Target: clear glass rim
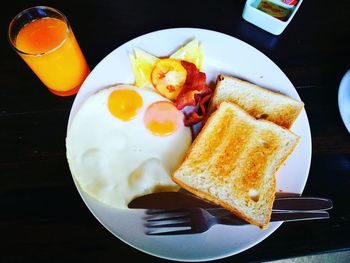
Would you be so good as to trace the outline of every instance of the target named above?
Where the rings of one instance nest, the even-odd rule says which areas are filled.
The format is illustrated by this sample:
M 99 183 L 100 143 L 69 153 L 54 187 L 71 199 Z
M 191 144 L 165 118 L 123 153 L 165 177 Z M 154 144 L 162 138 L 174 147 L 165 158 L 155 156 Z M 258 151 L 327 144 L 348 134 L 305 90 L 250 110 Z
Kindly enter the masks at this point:
M 17 52 L 22 55 L 29 56 L 42 56 L 53 52 L 61 47 L 66 41 L 71 30 L 71 28 L 69 22 L 67 18 L 63 13 L 56 9 L 51 7 L 45 6 L 33 6 L 22 11 L 15 16 L 11 21 L 9 25 L 8 32 L 8 40 L 12 48 Z M 51 49 L 45 52 L 39 53 L 29 53 L 21 50 L 17 48 L 15 44 L 12 40 L 11 33 L 11 29 L 12 29 L 15 22 L 17 20 L 25 14 L 31 10 L 35 10 L 36 9 L 42 9 L 49 10 L 57 14 L 62 17 L 66 25 L 66 33 L 64 38 L 58 45 Z M 35 19 L 31 20 L 34 21 Z M 51 16 L 46 16 L 49 17 Z M 46 17 L 41 17 L 44 18 Z

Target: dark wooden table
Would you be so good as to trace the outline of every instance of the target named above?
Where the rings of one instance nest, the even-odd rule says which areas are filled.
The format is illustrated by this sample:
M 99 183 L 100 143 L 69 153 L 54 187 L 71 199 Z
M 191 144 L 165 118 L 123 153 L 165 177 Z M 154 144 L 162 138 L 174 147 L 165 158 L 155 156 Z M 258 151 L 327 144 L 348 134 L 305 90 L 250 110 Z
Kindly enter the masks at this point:
M 6 37 L 8 24 L 13 16 L 26 7 L 43 4 L 57 8 L 67 15 L 70 21 L 91 68 L 118 46 L 135 37 L 155 30 L 178 27 L 198 27 L 222 32 L 247 42 L 267 55 L 283 70 L 296 87 L 303 101 L 309 118 L 312 136 L 312 164 L 304 194 L 324 196 L 333 199 L 334 206 L 329 220 L 283 224 L 275 233 L 259 244 L 240 254 L 220 261 L 225 262 L 254 262 L 334 251 L 350 250 L 350 136 L 342 122 L 338 111 L 337 94 L 340 80 L 350 66 L 350 52 L 348 38 L 350 34 L 349 1 L 305 1 L 287 29 L 279 36 L 274 36 L 242 20 L 244 1 L 175 1 L 171 2 L 157 1 L 112 0 L 104 1 L 7 1 L 2 10 L 0 47 L 2 59 L 0 63 L 1 85 L 0 146 L 0 262 L 72 262 L 100 262 L 115 261 L 124 258 L 133 261 L 161 262 L 162 260 L 143 253 L 127 245 L 112 235 L 97 221 L 84 204 L 75 187 L 65 158 L 65 140 L 67 121 L 74 97 L 61 97 L 50 94 L 8 44 Z

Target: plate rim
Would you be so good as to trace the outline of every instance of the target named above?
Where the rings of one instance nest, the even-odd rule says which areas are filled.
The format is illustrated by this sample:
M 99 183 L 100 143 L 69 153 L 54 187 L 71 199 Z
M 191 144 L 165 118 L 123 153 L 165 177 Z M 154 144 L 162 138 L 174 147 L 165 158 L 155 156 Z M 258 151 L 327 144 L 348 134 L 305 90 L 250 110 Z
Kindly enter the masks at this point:
M 274 66 L 293 87 L 293 95 L 301 100 L 299 95 L 296 89 L 284 72 L 280 68 L 278 65 L 262 52 L 253 46 L 243 41 L 236 37 L 217 31 L 202 28 L 182 27 L 170 28 L 157 30 L 140 35 L 127 41 L 114 49 L 103 58 L 95 67 L 84 82 L 75 99 L 74 100 L 69 116 L 67 128 L 67 133 L 70 126 L 71 120 L 76 112 L 72 116 L 72 113 L 76 99 L 84 88 L 84 84 L 90 79 L 94 70 L 104 63 L 112 53 L 124 48 L 131 43 L 148 36 L 155 34 L 160 34 L 167 31 L 176 31 L 185 30 L 194 31 L 193 35 L 196 36 L 195 32 L 200 31 L 211 34 L 218 34 L 223 37 L 237 41 L 242 45 L 246 46 L 263 56 L 268 62 Z M 233 250 L 230 252 L 216 256 L 203 258 L 193 259 L 179 258 L 163 256 L 138 247 L 115 233 L 96 215 L 94 211 L 87 202 L 86 198 L 91 198 L 86 195 L 80 187 L 73 175 L 71 174 L 76 187 L 85 204 L 97 220 L 111 233 L 120 240 L 132 247 L 147 254 L 160 258 L 172 260 L 192 262 L 197 262 L 221 259 L 241 253 L 255 246 L 272 234 L 282 225 L 282 222 L 275 223 L 271 223 L 269 228 L 274 228 L 269 232 L 267 232 L 249 245 L 237 250 Z M 303 182 L 300 183 L 303 185 L 301 192 L 304 191 L 307 181 L 311 165 L 312 145 L 311 146 L 312 140 L 310 126 L 305 109 L 303 109 L 301 114 L 305 114 L 306 121 L 309 138 L 310 139 L 308 147 L 310 153 L 306 165 L 307 174 L 306 175 Z M 80 104 L 84 102 L 84 99 Z
M 350 117 L 350 116 L 346 116 L 345 107 L 345 105 L 344 105 L 346 102 L 350 104 L 350 94 L 348 99 L 346 99 L 346 94 L 347 90 L 349 93 L 350 89 L 350 69 L 348 69 L 343 76 L 339 85 L 338 96 L 338 106 L 341 117 L 344 124 L 348 132 L 350 133 L 350 121 L 348 121 L 346 117 Z M 347 106 L 350 107 L 350 105 Z

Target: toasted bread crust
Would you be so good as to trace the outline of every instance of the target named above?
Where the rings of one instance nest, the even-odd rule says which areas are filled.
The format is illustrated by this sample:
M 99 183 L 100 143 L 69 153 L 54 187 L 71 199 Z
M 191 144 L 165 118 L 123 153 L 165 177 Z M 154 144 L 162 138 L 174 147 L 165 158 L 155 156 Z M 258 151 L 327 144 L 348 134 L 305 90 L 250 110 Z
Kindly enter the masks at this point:
M 227 203 L 219 199 L 214 197 L 203 191 L 201 191 L 189 185 L 184 183 L 180 180 L 175 177 L 172 177 L 173 181 L 183 188 L 199 197 L 209 201 L 218 205 L 233 213 L 238 217 L 242 219 L 263 229 L 266 229 L 268 226 L 270 221 L 272 210 L 272 205 L 268 212 L 269 215 L 264 222 L 260 223 L 262 222 L 257 221 L 252 218 L 247 216 L 239 210 Z M 273 203 L 275 198 L 274 191 L 273 194 L 269 196 L 269 200 L 265 200 L 269 203 Z M 275 187 L 275 182 L 273 187 L 274 189 Z
M 209 107 L 209 112 L 213 112 L 222 101 L 232 102 L 240 106 L 250 114 L 258 119 L 266 119 L 288 129 L 291 127 L 299 115 L 304 106 L 303 102 L 295 100 L 283 94 L 278 93 L 232 76 L 221 74 L 217 76 L 216 85 Z
M 225 208 L 245 220 L 262 228 L 266 228 L 269 223 L 276 190 L 275 174 L 283 163 L 294 150 L 300 139 L 297 135 L 286 129 L 266 120 L 257 120 L 236 105 L 231 103 L 223 102 L 218 109 L 212 114 L 187 152 L 182 165 L 172 174 L 172 179 L 183 188 L 203 198 L 213 202 Z M 258 191 L 258 200 L 252 200 L 251 191 Z

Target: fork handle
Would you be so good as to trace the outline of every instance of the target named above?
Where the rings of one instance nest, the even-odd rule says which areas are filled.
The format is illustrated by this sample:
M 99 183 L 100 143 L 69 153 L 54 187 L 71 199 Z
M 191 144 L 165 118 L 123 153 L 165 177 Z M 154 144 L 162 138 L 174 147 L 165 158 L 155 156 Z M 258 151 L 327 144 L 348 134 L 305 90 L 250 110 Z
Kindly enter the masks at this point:
M 272 214 L 270 222 L 281 221 L 287 222 L 296 221 L 312 220 L 319 219 L 328 219 L 330 214 L 326 211 L 312 211 L 306 212 L 300 211 L 298 212 L 277 212 Z
M 274 202 L 273 207 L 272 214 L 285 211 L 285 212 L 289 212 L 293 211 L 298 212 L 324 211 L 332 209 L 333 205 L 332 200 L 324 198 L 314 197 L 286 197 L 282 198 L 276 198 Z M 221 207 L 216 207 L 212 208 L 204 208 L 213 215 L 217 216 L 225 216 L 231 214 L 231 212 Z
M 324 198 L 316 197 L 305 197 L 301 196 L 299 197 L 287 197 L 275 198 L 275 200 L 273 204 L 273 210 L 293 210 L 308 211 L 312 211 L 327 210 L 332 209 L 333 205 L 332 201 L 333 200 Z
M 277 222 L 281 221 L 285 222 L 300 221 L 310 220 L 323 219 L 328 219 L 329 215 L 327 211 L 310 211 L 306 212 L 300 211 L 298 212 L 277 212 L 272 214 L 270 222 Z M 241 225 L 248 224 L 247 222 L 233 215 L 228 215 L 220 217 L 216 217 L 217 223 L 227 225 Z

